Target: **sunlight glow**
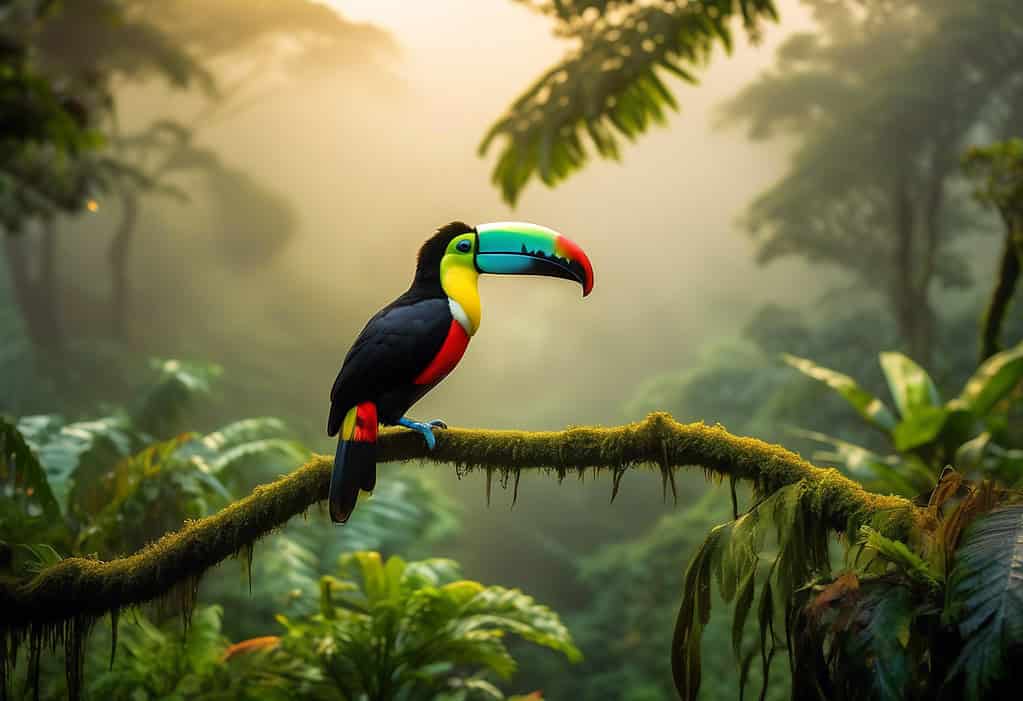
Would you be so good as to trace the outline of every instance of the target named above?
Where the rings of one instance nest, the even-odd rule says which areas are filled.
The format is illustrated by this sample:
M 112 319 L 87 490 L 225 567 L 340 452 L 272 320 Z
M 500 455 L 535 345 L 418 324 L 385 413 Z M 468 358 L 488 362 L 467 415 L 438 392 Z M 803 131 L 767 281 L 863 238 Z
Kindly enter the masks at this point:
M 376 0 L 315 0 L 335 9 L 346 18 L 355 21 L 372 21 L 380 23 L 387 23 L 388 16 L 392 14 L 387 6 Z

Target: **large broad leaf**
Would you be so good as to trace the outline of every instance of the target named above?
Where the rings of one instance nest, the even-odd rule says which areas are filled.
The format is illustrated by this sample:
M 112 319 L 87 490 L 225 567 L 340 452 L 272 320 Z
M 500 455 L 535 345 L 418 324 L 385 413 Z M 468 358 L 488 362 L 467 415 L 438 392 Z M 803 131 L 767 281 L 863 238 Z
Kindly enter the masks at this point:
M 45 470 L 15 425 L 6 419 L 0 418 L 0 481 L 12 484 L 17 492 L 24 495 L 27 506 L 38 509 L 38 513 L 28 515 L 40 515 L 51 521 L 58 521 L 62 519 L 60 507 L 51 490 Z
M 574 644 L 569 632 L 555 612 L 519 590 L 495 586 L 483 587 L 475 582 L 464 581 L 449 584 L 442 588 L 444 592 L 460 603 L 461 620 L 455 624 L 455 629 L 460 636 L 474 631 L 498 629 L 513 633 L 528 641 L 563 653 L 572 662 L 578 661 L 583 657 Z
M 906 698 L 912 672 L 912 664 L 907 649 L 913 612 L 913 602 L 909 588 L 879 581 L 861 587 L 862 597 L 857 607 L 854 624 L 844 638 L 845 666 L 851 670 L 860 665 L 865 665 L 867 674 L 850 681 L 849 686 L 853 687 L 862 684 L 851 698 L 868 698 L 886 701 L 900 701 Z
M 950 413 L 942 407 L 936 406 L 924 406 L 915 410 L 896 426 L 892 433 L 895 449 L 900 452 L 905 452 L 929 443 L 939 436 L 944 428 Z
M 950 676 L 963 675 L 965 699 L 982 699 L 994 684 L 1010 675 L 1007 665 L 1010 653 L 1023 645 L 1023 504 L 997 509 L 977 519 L 967 530 L 958 549 L 947 596 L 946 615 L 955 622 L 964 642 L 963 648 Z
M 903 419 L 908 420 L 916 413 L 927 408 L 939 406 L 941 401 L 937 388 L 925 370 L 911 359 L 903 354 L 895 352 L 882 352 L 880 356 L 880 363 L 896 405 Z
M 925 468 L 921 468 L 916 462 L 900 459 L 895 456 L 881 456 L 863 447 L 821 433 L 796 429 L 793 434 L 830 446 L 832 450 L 814 452 L 812 457 L 816 461 L 838 465 L 851 477 L 863 483 L 871 483 L 878 482 L 885 489 L 906 496 L 916 496 L 929 484 L 933 482 L 933 475 Z
M 886 431 L 892 431 L 898 421 L 884 402 L 859 386 L 854 379 L 844 374 L 820 366 L 808 359 L 786 354 L 783 357 L 786 363 L 808 376 L 825 384 L 838 393 L 856 409 L 867 421 Z
M 134 439 L 125 420 L 119 417 L 110 417 L 89 421 L 66 424 L 61 417 L 54 415 L 36 415 L 19 418 L 17 427 L 37 455 L 46 472 L 50 486 L 64 514 L 69 512 L 69 499 L 77 483 L 84 482 L 86 486 L 97 479 L 123 458 L 134 451 Z
M 959 397 L 960 401 L 977 416 L 984 416 L 1003 398 L 1013 390 L 1023 379 L 1023 343 L 992 356 L 982 364 L 968 381 Z

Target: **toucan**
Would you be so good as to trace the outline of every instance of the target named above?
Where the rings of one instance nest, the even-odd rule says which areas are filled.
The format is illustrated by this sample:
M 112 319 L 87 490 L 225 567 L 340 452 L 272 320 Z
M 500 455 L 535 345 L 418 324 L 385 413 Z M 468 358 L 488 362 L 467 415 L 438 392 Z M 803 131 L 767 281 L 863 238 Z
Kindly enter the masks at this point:
M 408 290 L 374 315 L 366 324 L 345 357 L 331 391 L 327 432 L 330 437 L 340 432 L 329 489 L 329 515 L 335 523 L 346 523 L 355 507 L 360 490 L 373 491 L 376 480 L 376 443 L 379 424 L 398 425 L 420 432 L 432 451 L 436 443 L 434 428 L 447 428 L 443 421 L 417 422 L 406 417 L 406 412 L 456 367 L 481 322 L 481 303 L 478 291 L 478 277 L 481 273 L 553 276 L 580 283 L 585 297 L 593 288 L 593 269 L 587 256 L 579 246 L 550 228 L 524 222 L 502 222 L 471 226 L 457 220 L 440 228 L 420 248 L 414 280 Z

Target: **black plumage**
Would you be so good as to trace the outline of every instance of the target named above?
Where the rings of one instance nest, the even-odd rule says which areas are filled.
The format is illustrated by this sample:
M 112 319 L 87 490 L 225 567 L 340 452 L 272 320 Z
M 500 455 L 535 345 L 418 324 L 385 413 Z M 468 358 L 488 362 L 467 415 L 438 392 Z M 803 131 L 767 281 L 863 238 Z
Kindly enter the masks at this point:
M 370 319 L 347 354 L 330 393 L 331 405 L 327 428 L 329 437 L 337 433 L 349 409 L 364 401 L 375 401 L 381 423 L 393 425 L 430 387 L 412 385 L 414 378 L 426 368 L 443 346 L 452 320 L 448 299 L 442 287 L 440 277 L 440 262 L 452 238 L 472 232 L 473 228 L 461 222 L 454 222 L 443 227 L 420 248 L 415 278 L 409 289 Z
M 331 393 L 331 408 L 327 427 L 328 435 L 335 436 L 349 410 L 358 403 L 369 401 L 376 403 L 380 423 L 393 424 L 428 390 L 428 386 L 414 385 L 413 381 L 430 363 L 443 345 L 449 330 L 452 318 L 447 298 L 406 299 L 407 292 L 382 310 L 369 321 L 347 355 Z
M 331 405 L 327 425 L 328 435 L 333 436 L 340 430 L 346 415 L 352 408 L 364 402 L 374 402 L 380 424 L 395 424 L 434 384 L 415 384 L 415 379 L 429 366 L 444 345 L 453 320 L 448 299 L 441 284 L 440 263 L 452 238 L 475 230 L 463 223 L 455 222 L 442 228 L 420 248 L 414 281 L 408 290 L 373 316 L 365 326 L 348 352 L 330 393 Z M 376 481 L 375 444 L 341 439 L 338 444 L 331 481 L 329 502 L 331 517 L 338 522 L 345 522 L 356 505 L 359 489 L 372 490 Z

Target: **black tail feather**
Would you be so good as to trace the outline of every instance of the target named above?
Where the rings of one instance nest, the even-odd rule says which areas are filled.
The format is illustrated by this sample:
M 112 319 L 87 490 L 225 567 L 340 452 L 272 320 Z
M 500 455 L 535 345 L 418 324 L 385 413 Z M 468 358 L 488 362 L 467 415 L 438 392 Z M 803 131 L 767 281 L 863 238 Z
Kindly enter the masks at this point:
M 329 488 L 329 509 L 331 520 L 336 523 L 345 523 L 354 511 L 360 488 L 370 492 L 376 484 L 376 442 L 339 440 Z

